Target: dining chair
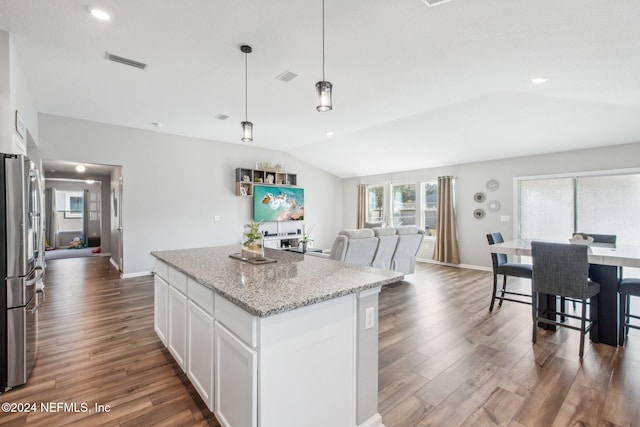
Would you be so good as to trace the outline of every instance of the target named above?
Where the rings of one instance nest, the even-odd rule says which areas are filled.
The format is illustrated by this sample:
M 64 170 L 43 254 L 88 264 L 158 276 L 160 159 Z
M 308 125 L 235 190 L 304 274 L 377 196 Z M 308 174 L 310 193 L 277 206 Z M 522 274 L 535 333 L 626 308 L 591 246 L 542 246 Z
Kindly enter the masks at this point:
M 498 307 L 501 307 L 503 300 L 527 304 L 531 304 L 530 301 L 520 299 L 510 298 L 507 296 L 517 296 L 531 298 L 531 294 L 527 294 L 509 291 L 506 288 L 508 276 L 532 279 L 532 267 L 530 264 L 512 263 L 508 262 L 508 258 L 506 254 L 491 253 L 493 272 L 493 288 L 492 297 L 489 309 L 490 313 L 493 310 L 495 301 L 499 300 Z M 498 232 L 492 233 L 486 235 L 489 245 L 504 242 L 502 234 Z M 498 291 L 497 284 L 499 275 L 503 275 L 503 282 L 502 289 Z
M 631 324 L 631 318 L 640 319 L 640 316 L 632 315 L 630 313 L 630 297 L 635 296 L 640 297 L 640 278 L 625 278 L 620 280 L 618 285 L 619 305 L 619 330 L 618 335 L 619 341 L 619 345 L 623 346 L 626 338 L 628 334 L 629 328 L 640 329 L 640 325 L 636 324 Z
M 585 237 L 589 236 L 593 238 L 593 244 L 603 247 L 614 247 L 615 249 L 617 237 L 616 235 L 603 234 L 599 234 L 587 233 L 580 232 L 575 234 L 581 234 L 584 238 Z
M 579 245 L 531 241 L 531 249 L 533 262 L 532 293 L 533 336 L 531 341 L 536 344 L 537 336 L 537 325 L 541 323 L 568 328 L 581 331 L 579 355 L 582 359 L 584 352 L 584 337 L 596 324 L 596 319 L 587 319 L 587 299 L 597 307 L 597 297 L 600 291 L 600 284 L 589 279 L 588 247 L 584 245 Z M 577 299 L 582 303 L 581 317 L 566 312 L 562 303 L 560 310 L 550 311 L 548 307 L 544 312 L 540 313 L 539 302 L 541 294 L 558 296 Z M 580 327 L 575 326 L 567 322 L 557 321 L 557 314 L 566 317 L 580 320 Z

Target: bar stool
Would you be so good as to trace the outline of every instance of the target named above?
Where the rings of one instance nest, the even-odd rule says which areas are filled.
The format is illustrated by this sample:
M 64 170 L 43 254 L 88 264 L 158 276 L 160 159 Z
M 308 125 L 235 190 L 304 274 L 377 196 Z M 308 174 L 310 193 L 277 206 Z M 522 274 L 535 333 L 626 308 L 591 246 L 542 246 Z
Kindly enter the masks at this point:
M 581 331 L 579 356 L 583 358 L 585 334 L 596 324 L 596 319 L 587 319 L 587 299 L 597 306 L 597 298 L 600 291 L 600 284 L 589 279 L 588 247 L 583 245 L 577 245 L 532 241 L 531 246 L 533 265 L 533 278 L 532 282 L 533 292 L 532 308 L 533 322 L 533 333 L 532 342 L 535 343 L 537 339 L 537 326 L 538 322 L 563 327 Z M 553 313 L 553 320 L 549 318 L 548 313 L 538 313 L 539 293 L 577 299 L 582 303 L 581 317 L 566 313 L 563 305 L 560 310 Z M 580 328 L 567 323 L 559 322 L 554 317 L 559 314 L 563 317 L 568 317 L 580 320 Z
M 623 346 L 628 333 L 629 328 L 640 329 L 640 325 L 631 324 L 631 318 L 640 319 L 640 316 L 630 315 L 630 296 L 636 296 L 640 297 L 640 278 L 626 278 L 620 280 L 618 285 L 619 303 L 619 330 L 618 334 L 619 340 L 619 345 Z
M 491 313 L 496 299 L 500 301 L 498 306 L 501 307 L 504 300 L 526 304 L 531 304 L 530 302 L 508 297 L 504 295 L 512 295 L 531 298 L 531 294 L 526 294 L 508 291 L 506 290 L 507 280 L 507 276 L 509 276 L 532 279 L 532 266 L 528 264 L 512 263 L 509 262 L 506 254 L 491 253 L 493 269 L 493 289 L 492 298 L 489 310 Z M 502 234 L 498 233 L 491 233 L 486 235 L 489 245 L 504 242 Z M 497 287 L 498 275 L 503 275 L 503 283 L 502 290 L 498 291 Z

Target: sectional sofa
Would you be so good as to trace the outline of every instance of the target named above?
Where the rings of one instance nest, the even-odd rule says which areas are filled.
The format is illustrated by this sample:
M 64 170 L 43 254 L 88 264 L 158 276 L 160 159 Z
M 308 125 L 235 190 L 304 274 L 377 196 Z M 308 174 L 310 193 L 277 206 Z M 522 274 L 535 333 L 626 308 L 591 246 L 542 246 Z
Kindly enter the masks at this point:
M 360 229 L 350 229 L 340 231 L 334 242 L 328 258 L 349 263 L 396 271 L 409 275 L 415 271 L 416 256 L 421 245 L 424 235 L 423 231 L 418 229 L 414 226 L 407 226 L 403 227 L 380 227 Z

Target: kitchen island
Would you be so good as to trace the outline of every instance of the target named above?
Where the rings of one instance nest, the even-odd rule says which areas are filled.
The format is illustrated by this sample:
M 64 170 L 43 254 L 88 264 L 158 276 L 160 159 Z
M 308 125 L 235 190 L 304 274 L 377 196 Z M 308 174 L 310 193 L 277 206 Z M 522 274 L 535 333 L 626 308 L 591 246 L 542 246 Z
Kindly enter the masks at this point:
M 363 427 L 383 426 L 377 407 L 378 339 L 378 296 L 381 286 L 403 280 L 400 273 L 352 265 L 323 258 L 289 252 L 265 249 L 265 257 L 277 260 L 271 264 L 254 265 L 230 258 L 230 254 L 240 251 L 238 245 L 153 252 L 157 260 L 155 270 L 154 325 L 156 332 L 222 426 L 235 427 L 251 426 L 270 427 L 302 426 Z

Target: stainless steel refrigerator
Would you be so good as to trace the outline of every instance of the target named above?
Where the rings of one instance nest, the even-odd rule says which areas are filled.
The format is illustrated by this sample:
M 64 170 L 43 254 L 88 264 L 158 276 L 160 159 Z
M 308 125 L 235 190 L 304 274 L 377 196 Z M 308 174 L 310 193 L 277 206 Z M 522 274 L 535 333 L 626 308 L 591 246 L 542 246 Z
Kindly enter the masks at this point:
M 44 300 L 44 285 L 43 280 L 45 267 L 44 258 L 43 216 L 41 215 L 43 204 L 43 196 L 39 171 L 29 159 L 22 155 L 0 154 L 0 210 L 3 214 L 3 220 L 0 226 L 0 278 L 2 278 L 0 296 L 0 393 L 18 385 L 25 384 L 31 372 L 37 356 L 38 308 Z

